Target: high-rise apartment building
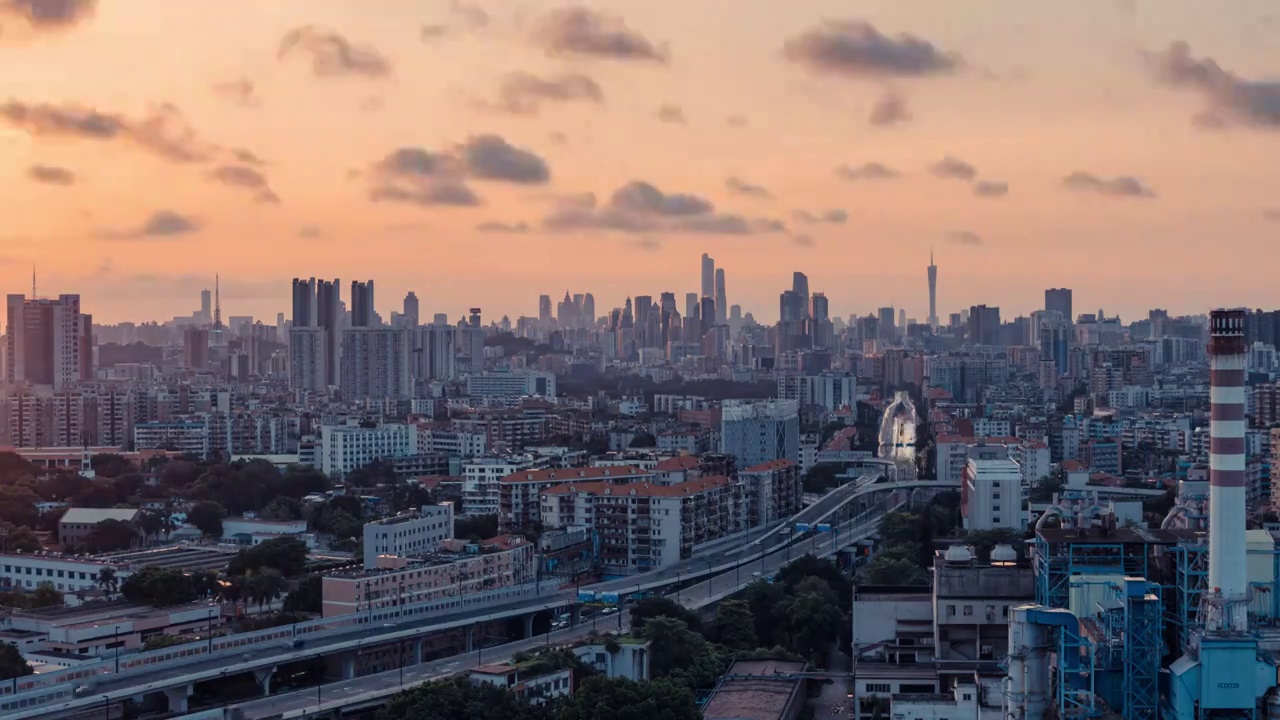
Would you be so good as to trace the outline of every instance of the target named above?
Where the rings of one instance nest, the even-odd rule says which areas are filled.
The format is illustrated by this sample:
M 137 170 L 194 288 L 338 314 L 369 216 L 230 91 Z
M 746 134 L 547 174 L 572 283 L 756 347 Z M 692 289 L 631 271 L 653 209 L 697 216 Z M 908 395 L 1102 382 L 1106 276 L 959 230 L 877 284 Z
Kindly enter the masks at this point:
M 938 328 L 937 303 L 937 267 L 934 261 L 933 254 L 931 250 L 930 259 L 930 263 L 927 270 L 929 291 L 929 313 L 928 322 L 932 330 L 936 332 Z
M 7 300 L 7 327 L 5 351 L 5 380 L 10 383 L 24 383 L 61 389 L 70 387 L 83 380 L 93 379 L 92 347 L 92 317 L 80 313 L 80 295 L 62 295 L 55 299 L 28 299 L 22 294 L 10 294 Z
M 351 400 L 382 399 L 407 399 L 412 397 L 411 366 L 411 333 L 406 329 L 367 327 L 352 327 L 343 333 L 341 385 L 343 396 Z
M 715 287 L 715 262 L 710 256 L 704 253 L 701 259 L 701 292 L 699 297 L 714 297 Z
M 320 391 L 340 383 L 341 331 L 343 323 L 339 280 L 328 281 L 311 278 L 307 280 L 295 278 L 293 282 L 293 323 L 289 338 L 290 354 L 290 387 L 296 390 Z
M 420 381 L 448 381 L 455 377 L 454 365 L 455 349 L 455 329 L 446 323 L 436 323 L 422 326 L 416 330 L 416 339 L 414 347 L 415 377 Z
M 371 327 L 375 326 L 374 318 L 375 314 L 374 297 L 374 282 L 370 280 L 366 282 L 355 281 L 351 282 L 351 327 Z
M 968 343 L 976 345 L 1000 345 L 1000 334 L 1001 328 L 1000 309 L 996 307 L 989 307 L 985 305 L 977 305 L 970 308 L 968 323 Z
M 594 326 L 596 322 L 595 307 L 595 300 L 592 293 L 586 293 L 583 297 L 581 308 L 581 320 L 584 327 L 590 328 Z
M 210 290 L 206 289 L 201 291 L 201 308 L 199 322 L 207 324 L 212 322 L 212 294 Z
M 723 268 L 716 268 L 715 275 L 714 289 L 715 306 L 717 311 L 716 324 L 723 324 L 727 316 L 727 304 L 726 281 L 725 272 Z
M 1044 308 L 1047 311 L 1060 313 L 1062 319 L 1070 323 L 1074 322 L 1072 303 L 1073 303 L 1072 290 L 1067 288 L 1052 288 L 1045 290 Z
M 206 370 L 209 363 L 209 330 L 204 327 L 188 327 L 184 332 L 184 368 L 188 370 Z
M 539 321 L 543 323 L 550 323 L 554 318 L 552 300 L 550 296 L 545 294 L 539 296 Z
M 409 292 L 403 301 L 402 320 L 404 327 L 412 329 L 418 327 L 420 320 L 420 305 L 419 300 L 415 293 Z

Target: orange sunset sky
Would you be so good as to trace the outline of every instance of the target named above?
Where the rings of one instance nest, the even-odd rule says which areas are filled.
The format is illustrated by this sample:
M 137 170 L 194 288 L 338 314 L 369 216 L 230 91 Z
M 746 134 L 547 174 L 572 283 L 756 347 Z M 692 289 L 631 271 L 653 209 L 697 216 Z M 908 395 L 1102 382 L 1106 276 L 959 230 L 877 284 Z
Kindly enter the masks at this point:
M 999 305 L 1006 317 L 1040 308 L 1044 287 L 1072 286 L 1078 311 L 1102 308 L 1131 320 L 1153 307 L 1196 314 L 1216 305 L 1280 306 L 1280 11 L 1272 0 L 1034 0 L 603 0 L 573 5 L 541 0 L 0 0 L 0 292 L 28 292 L 34 264 L 42 295 L 76 291 L 101 323 L 188 315 L 220 272 L 223 313 L 271 319 L 286 308 L 294 275 L 377 280 L 379 311 L 386 317 L 409 289 L 420 296 L 424 316 L 482 305 L 487 319 L 535 314 L 540 293 L 592 292 L 602 313 L 630 295 L 696 291 L 700 253 L 709 252 L 727 272 L 729 300 L 771 322 L 792 270 L 803 270 L 840 316 L 893 304 L 920 319 L 927 313 L 926 267 L 931 247 L 938 261 L 941 314 L 979 303 Z

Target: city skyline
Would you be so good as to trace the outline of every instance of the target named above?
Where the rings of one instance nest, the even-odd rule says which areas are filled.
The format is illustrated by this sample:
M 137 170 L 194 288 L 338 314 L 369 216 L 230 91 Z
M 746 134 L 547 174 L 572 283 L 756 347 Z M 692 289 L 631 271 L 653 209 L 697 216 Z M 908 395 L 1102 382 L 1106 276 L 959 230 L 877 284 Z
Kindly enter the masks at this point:
M 384 318 L 412 290 L 428 315 L 484 307 L 486 319 L 537 315 L 538 296 L 567 286 L 594 292 L 600 315 L 632 296 L 698 290 L 697 259 L 705 252 L 729 275 L 729 301 L 771 323 L 789 271 L 802 269 L 839 318 L 890 304 L 922 322 L 928 317 L 926 257 L 937 247 L 939 319 L 975 304 L 999 306 L 1007 318 L 1037 310 L 1045 287 L 1071 287 L 1079 310 L 1140 318 L 1152 306 L 1195 315 L 1215 306 L 1275 305 L 1267 265 L 1238 260 L 1267 252 L 1280 226 L 1280 205 L 1270 193 L 1280 171 L 1256 162 L 1280 143 L 1275 85 L 1262 81 L 1280 72 L 1266 38 L 1278 22 L 1265 2 L 1241 2 L 1228 17 L 1195 3 L 1105 2 L 1092 11 L 973 2 L 952 10 L 925 3 L 865 2 L 856 16 L 835 0 L 816 1 L 802 10 L 759 1 L 741 3 L 727 25 L 712 7 L 671 7 L 618 0 L 576 9 L 557 3 L 425 3 L 377 8 L 331 0 L 266 9 L 248 4 L 212 8 L 145 0 L 127 6 L 79 0 L 49 4 L 65 14 L 22 15 L 43 2 L 0 4 L 0 61 L 25 70 L 0 80 L 0 208 L 10 222 L 0 236 L 0 291 L 27 292 L 33 265 L 44 297 L 78 292 L 100 322 L 163 320 L 189 313 L 220 271 L 224 312 L 268 320 L 288 308 L 291 277 L 374 278 Z M 180 40 L 159 28 L 198 26 Z M 1228 239 L 1236 252 L 1214 253 Z

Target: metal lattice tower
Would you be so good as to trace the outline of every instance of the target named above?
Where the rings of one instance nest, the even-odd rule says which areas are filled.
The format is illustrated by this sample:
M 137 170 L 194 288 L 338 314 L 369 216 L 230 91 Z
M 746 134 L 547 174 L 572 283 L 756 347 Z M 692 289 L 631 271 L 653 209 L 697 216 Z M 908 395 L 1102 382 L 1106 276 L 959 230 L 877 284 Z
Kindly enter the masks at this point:
M 222 324 L 220 304 L 220 275 L 215 275 L 215 295 L 214 318 L 214 329 L 222 329 Z
M 1123 591 L 1124 613 L 1124 712 L 1127 720 L 1154 720 L 1158 718 L 1159 695 L 1158 680 L 1163 649 L 1161 638 L 1161 601 L 1154 588 L 1143 578 L 1125 577 Z

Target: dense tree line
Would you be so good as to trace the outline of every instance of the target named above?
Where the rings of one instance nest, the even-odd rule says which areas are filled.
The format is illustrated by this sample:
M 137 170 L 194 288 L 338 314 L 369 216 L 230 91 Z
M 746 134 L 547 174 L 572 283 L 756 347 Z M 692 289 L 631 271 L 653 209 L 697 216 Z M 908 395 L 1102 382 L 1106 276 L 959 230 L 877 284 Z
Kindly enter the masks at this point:
M 577 676 L 575 692 L 567 697 L 539 698 L 534 702 L 506 689 L 488 684 L 471 685 L 466 678 L 433 681 L 397 695 L 378 716 L 380 720 L 552 720 L 697 720 L 701 717 L 692 691 L 673 682 L 661 679 L 646 683 L 589 675 L 584 678 Z

